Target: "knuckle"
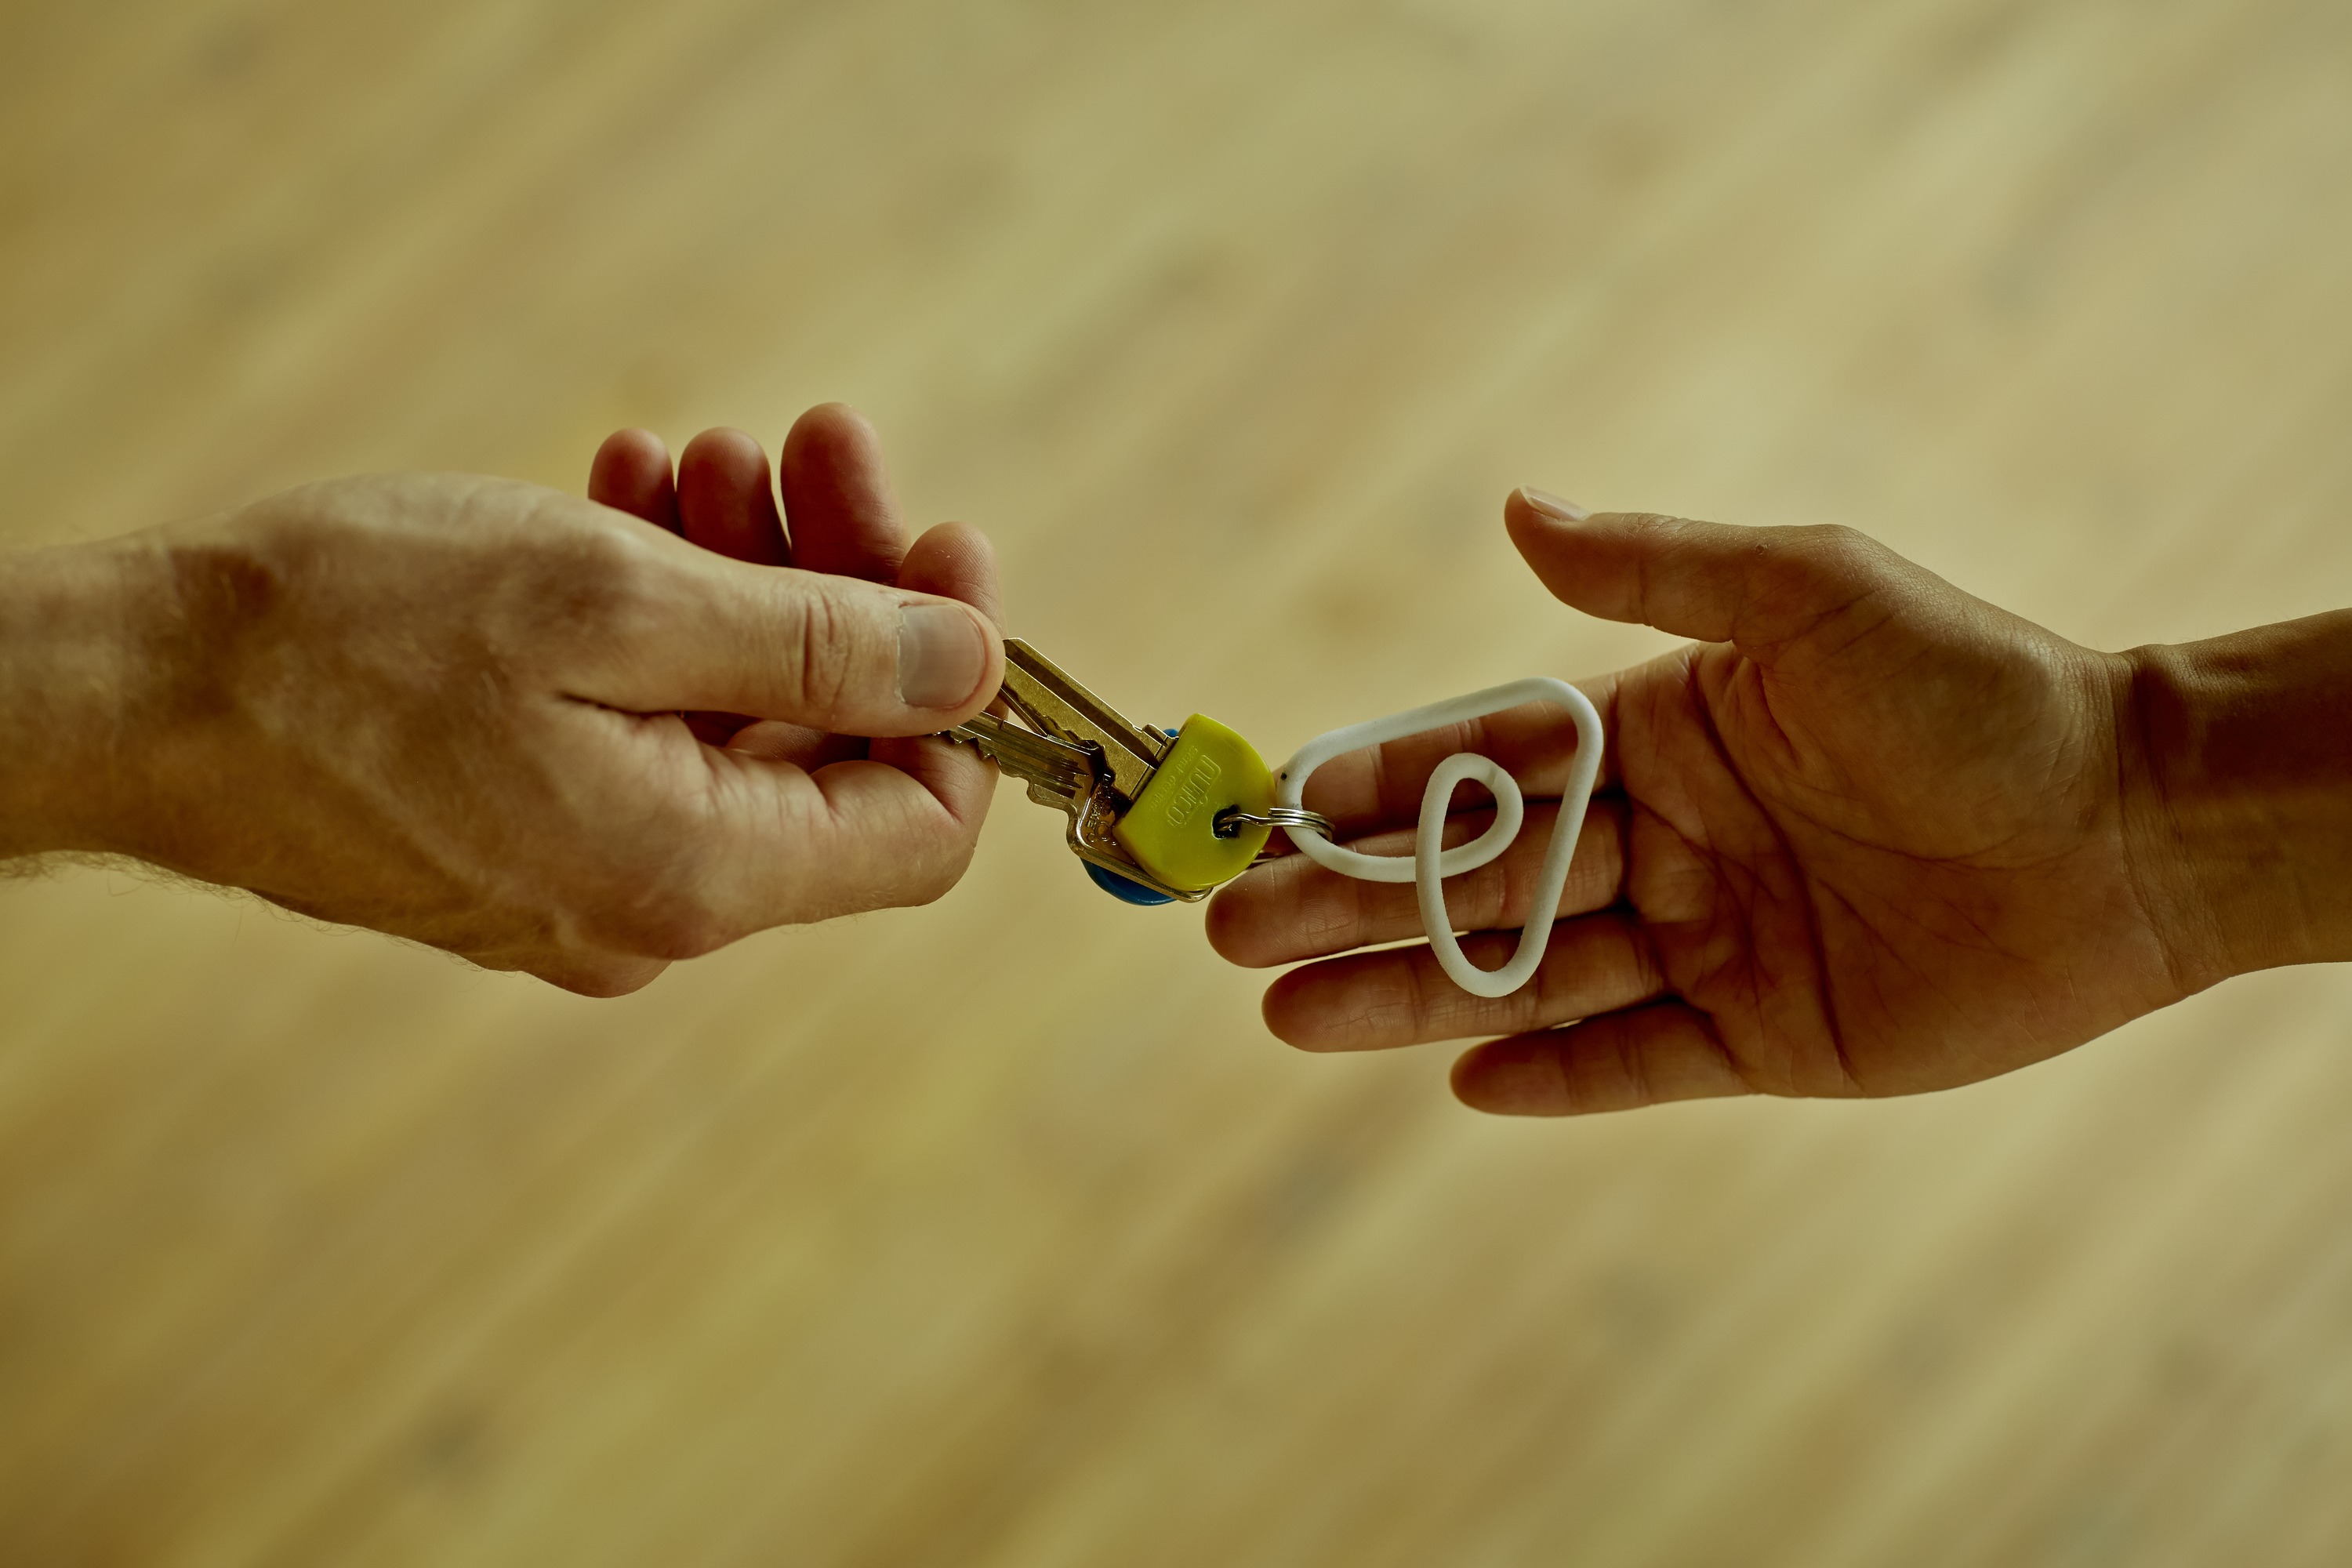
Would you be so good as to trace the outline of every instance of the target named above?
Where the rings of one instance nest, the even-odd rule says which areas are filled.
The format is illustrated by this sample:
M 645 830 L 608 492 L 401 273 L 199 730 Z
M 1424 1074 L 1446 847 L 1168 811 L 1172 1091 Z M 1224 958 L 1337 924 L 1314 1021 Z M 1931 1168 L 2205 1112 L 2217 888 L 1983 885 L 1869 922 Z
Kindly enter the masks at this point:
M 850 693 L 856 657 L 854 620 L 832 593 L 819 588 L 793 595 L 792 602 L 796 618 L 790 638 L 796 687 L 812 717 L 818 718 L 841 712 Z
M 1646 549 L 1672 548 L 1685 540 L 1689 531 L 1685 521 L 1670 514 L 1653 512 L 1623 513 L 1622 526 L 1626 532 Z
M 1672 514 L 1646 511 L 1622 513 L 1625 526 L 1634 530 L 1648 531 L 1672 531 L 1681 526 L 1685 520 Z
M 1853 581 L 1874 574 L 1885 558 L 1885 549 L 1868 535 L 1843 524 L 1824 524 L 1792 530 L 1795 538 L 1795 552 L 1817 572 L 1842 581 Z
M 551 555 L 541 604 L 550 618 L 594 626 L 600 634 L 625 637 L 646 631 L 654 625 L 656 600 L 650 561 L 641 544 L 609 529 L 583 529 L 568 537 Z
M 1759 529 L 1753 545 L 1753 572 L 1749 579 L 1768 600 L 1793 605 L 1817 602 L 1825 593 L 1851 599 L 1867 589 L 1882 574 L 1887 552 L 1870 537 L 1843 524 Z
M 166 556 L 183 617 L 202 633 L 232 637 L 278 610 L 289 589 L 289 574 L 281 552 L 271 548 L 273 531 L 253 531 L 256 536 L 211 538 L 176 544 Z
M 658 626 L 659 574 L 655 552 L 642 540 L 603 520 L 582 521 L 566 517 L 563 525 L 538 529 L 519 558 L 527 563 L 509 575 L 506 584 L 516 618 L 544 635 L 588 638 L 608 645 L 652 635 Z
M 1266 921 L 1262 918 L 1265 894 L 1265 880 L 1245 879 L 1219 889 L 1208 903 L 1204 922 L 1205 934 L 1213 951 L 1227 962 L 1244 967 L 1263 967 L 1267 964 Z M 1351 882 L 1348 886 L 1351 893 L 1361 885 Z
M 1249 952 L 1246 912 L 1238 902 L 1239 896 L 1230 885 L 1213 895 L 1204 914 L 1204 934 L 1213 951 L 1230 963 L 1244 963 L 1243 955 Z

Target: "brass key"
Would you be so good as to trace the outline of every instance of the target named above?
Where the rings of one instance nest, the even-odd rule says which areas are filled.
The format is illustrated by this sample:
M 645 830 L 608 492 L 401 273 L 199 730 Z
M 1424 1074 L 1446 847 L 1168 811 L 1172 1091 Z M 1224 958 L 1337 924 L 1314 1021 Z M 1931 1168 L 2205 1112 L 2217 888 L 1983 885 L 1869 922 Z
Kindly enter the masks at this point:
M 1071 810 L 1077 797 L 1094 788 L 1095 768 L 1088 752 L 1052 737 L 1024 730 L 992 714 L 983 713 L 947 732 L 951 739 L 971 744 L 982 755 L 996 763 L 1004 773 L 1027 784 L 1030 798 L 1037 804 Z
M 1040 732 L 1097 753 L 1102 775 L 1129 803 L 1139 798 L 1172 740 L 1156 728 L 1135 725 L 1021 639 L 1006 639 L 1007 666 L 1002 694 L 1016 712 Z
M 1273 774 L 1245 739 L 1205 715 L 1194 714 L 1178 734 L 1130 721 L 1024 642 L 1008 639 L 1002 697 L 1029 728 L 985 714 L 948 732 L 949 739 L 971 744 L 1028 786 L 1031 800 L 1063 810 L 1068 816 L 1068 843 L 1097 886 L 1129 903 L 1193 902 L 1240 873 L 1264 850 L 1272 827 L 1306 828 L 1329 835 L 1330 824 L 1310 811 L 1273 804 Z
M 1023 640 L 1006 639 L 1007 668 L 1001 696 L 1034 731 L 985 713 L 946 732 L 949 739 L 973 746 L 1027 785 L 1031 800 L 1067 813 L 1069 847 L 1086 862 L 1098 886 L 1132 902 L 1198 901 L 1210 889 L 1186 890 L 1169 886 L 1136 862 L 1113 836 L 1119 818 L 1140 795 L 1174 740 L 1162 731 L 1129 721 Z

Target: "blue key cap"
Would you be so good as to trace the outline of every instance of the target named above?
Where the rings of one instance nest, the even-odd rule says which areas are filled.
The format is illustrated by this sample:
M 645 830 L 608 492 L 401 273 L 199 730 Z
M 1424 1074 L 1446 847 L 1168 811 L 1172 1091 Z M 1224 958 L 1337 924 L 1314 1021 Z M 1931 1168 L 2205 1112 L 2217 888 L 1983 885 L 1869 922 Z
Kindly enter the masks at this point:
M 1155 890 L 1109 870 L 1091 861 L 1082 861 L 1086 872 L 1099 888 L 1123 901 L 1139 906 L 1162 905 L 1175 901 L 1171 896 Z

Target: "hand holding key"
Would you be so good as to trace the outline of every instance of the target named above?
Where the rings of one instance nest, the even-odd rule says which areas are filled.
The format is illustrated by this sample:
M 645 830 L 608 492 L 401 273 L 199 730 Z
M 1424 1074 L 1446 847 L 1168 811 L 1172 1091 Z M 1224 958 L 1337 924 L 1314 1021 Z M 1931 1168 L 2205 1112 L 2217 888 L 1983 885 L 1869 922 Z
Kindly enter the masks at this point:
M 1197 900 L 1248 867 L 1267 841 L 1274 779 L 1249 742 L 1215 721 L 1196 713 L 1173 733 L 1127 718 L 1025 642 L 1007 641 L 1003 700 L 1029 728 L 983 713 L 949 731 L 949 738 L 971 746 L 1026 785 L 1030 800 L 1066 814 L 1067 844 L 1097 887 L 1126 902 L 1147 905 Z
M 951 527 L 904 541 L 870 430 L 843 408 L 806 415 L 783 448 L 788 541 L 756 442 L 717 431 L 690 445 L 676 484 L 658 441 L 627 431 L 599 453 L 592 500 L 471 475 L 391 474 L 311 485 L 215 519 L 0 561 L 0 858 L 57 850 L 127 854 L 331 921 L 366 925 L 598 995 L 635 989 L 665 965 L 767 926 L 929 900 L 951 886 L 969 858 L 994 784 L 981 760 L 930 735 L 982 710 L 1001 678 L 991 555 L 978 533 Z
M 1357 1050 L 1491 1035 L 1456 1067 L 1455 1090 L 1474 1107 L 1526 1113 L 1573 1113 L 1726 1094 L 1851 1095 L 1915 1092 L 1986 1078 L 2062 1051 L 2194 989 L 2179 959 L 2185 893 L 2145 856 L 2147 802 L 2131 791 L 2130 660 L 2082 648 L 1964 594 L 1862 537 L 1842 530 L 1748 530 L 1634 514 L 1594 516 L 1522 492 L 1506 509 L 1513 541 L 1555 595 L 1581 611 L 1700 639 L 1654 662 L 1582 684 L 1605 720 L 1604 768 L 1536 983 L 1504 998 L 1474 998 L 1446 981 L 1425 945 L 1349 952 L 1417 935 L 1422 919 L 1410 888 L 1353 882 L 1293 855 L 1262 865 L 1216 896 L 1209 932 L 1219 952 L 1246 965 L 1312 961 L 1274 982 L 1264 1012 L 1276 1035 L 1308 1050 Z M 1502 858 L 1448 885 L 1447 906 L 1475 961 L 1490 969 L 1513 945 L 1539 858 L 1575 747 L 1556 710 L 1522 710 L 1338 759 L 1315 777 L 1306 799 L 1367 850 L 1402 854 L 1432 767 L 1465 748 L 1493 757 L 1518 780 L 1529 799 L 1528 827 Z M 1445 835 L 1448 845 L 1475 837 L 1488 814 L 1465 810 Z

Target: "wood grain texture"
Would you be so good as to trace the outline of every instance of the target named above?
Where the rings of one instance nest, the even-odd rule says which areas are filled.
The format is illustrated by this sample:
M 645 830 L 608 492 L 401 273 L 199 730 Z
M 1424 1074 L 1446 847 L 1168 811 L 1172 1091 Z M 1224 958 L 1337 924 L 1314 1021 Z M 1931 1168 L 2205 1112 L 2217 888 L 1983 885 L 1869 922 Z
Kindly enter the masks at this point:
M 1188 911 L 1111 908 L 1010 789 L 967 883 L 937 907 L 762 936 L 604 1004 L 207 893 L 92 870 L 0 885 L 0 1561 L 28 1564 L 2334 1564 L 2352 1544 L 2352 974 L 2315 969 L 2243 979 L 2056 1062 L 1967 1092 L 1872 1106 L 1713 1103 L 1565 1126 L 1482 1121 L 1444 1094 L 1444 1050 L 1309 1059 L 1277 1047 Z M 1212 710 L 1276 754 L 1333 725 L 1528 672 L 1590 673 L 1662 645 L 1561 611 L 1515 563 L 1496 520 L 1512 485 L 1739 522 L 1843 521 L 2085 643 L 2174 640 L 2352 603 L 2352 12 L 2336 0 L 1426 0 L 1133 7 L 1031 3 L 130 0 L 0 10 L 0 530 L 15 543 L 100 535 L 362 468 L 471 468 L 576 487 L 605 429 L 739 424 L 773 442 L 807 403 L 848 398 L 883 429 L 913 515 L 980 522 L 1003 546 L 1013 627 L 1145 718 Z

